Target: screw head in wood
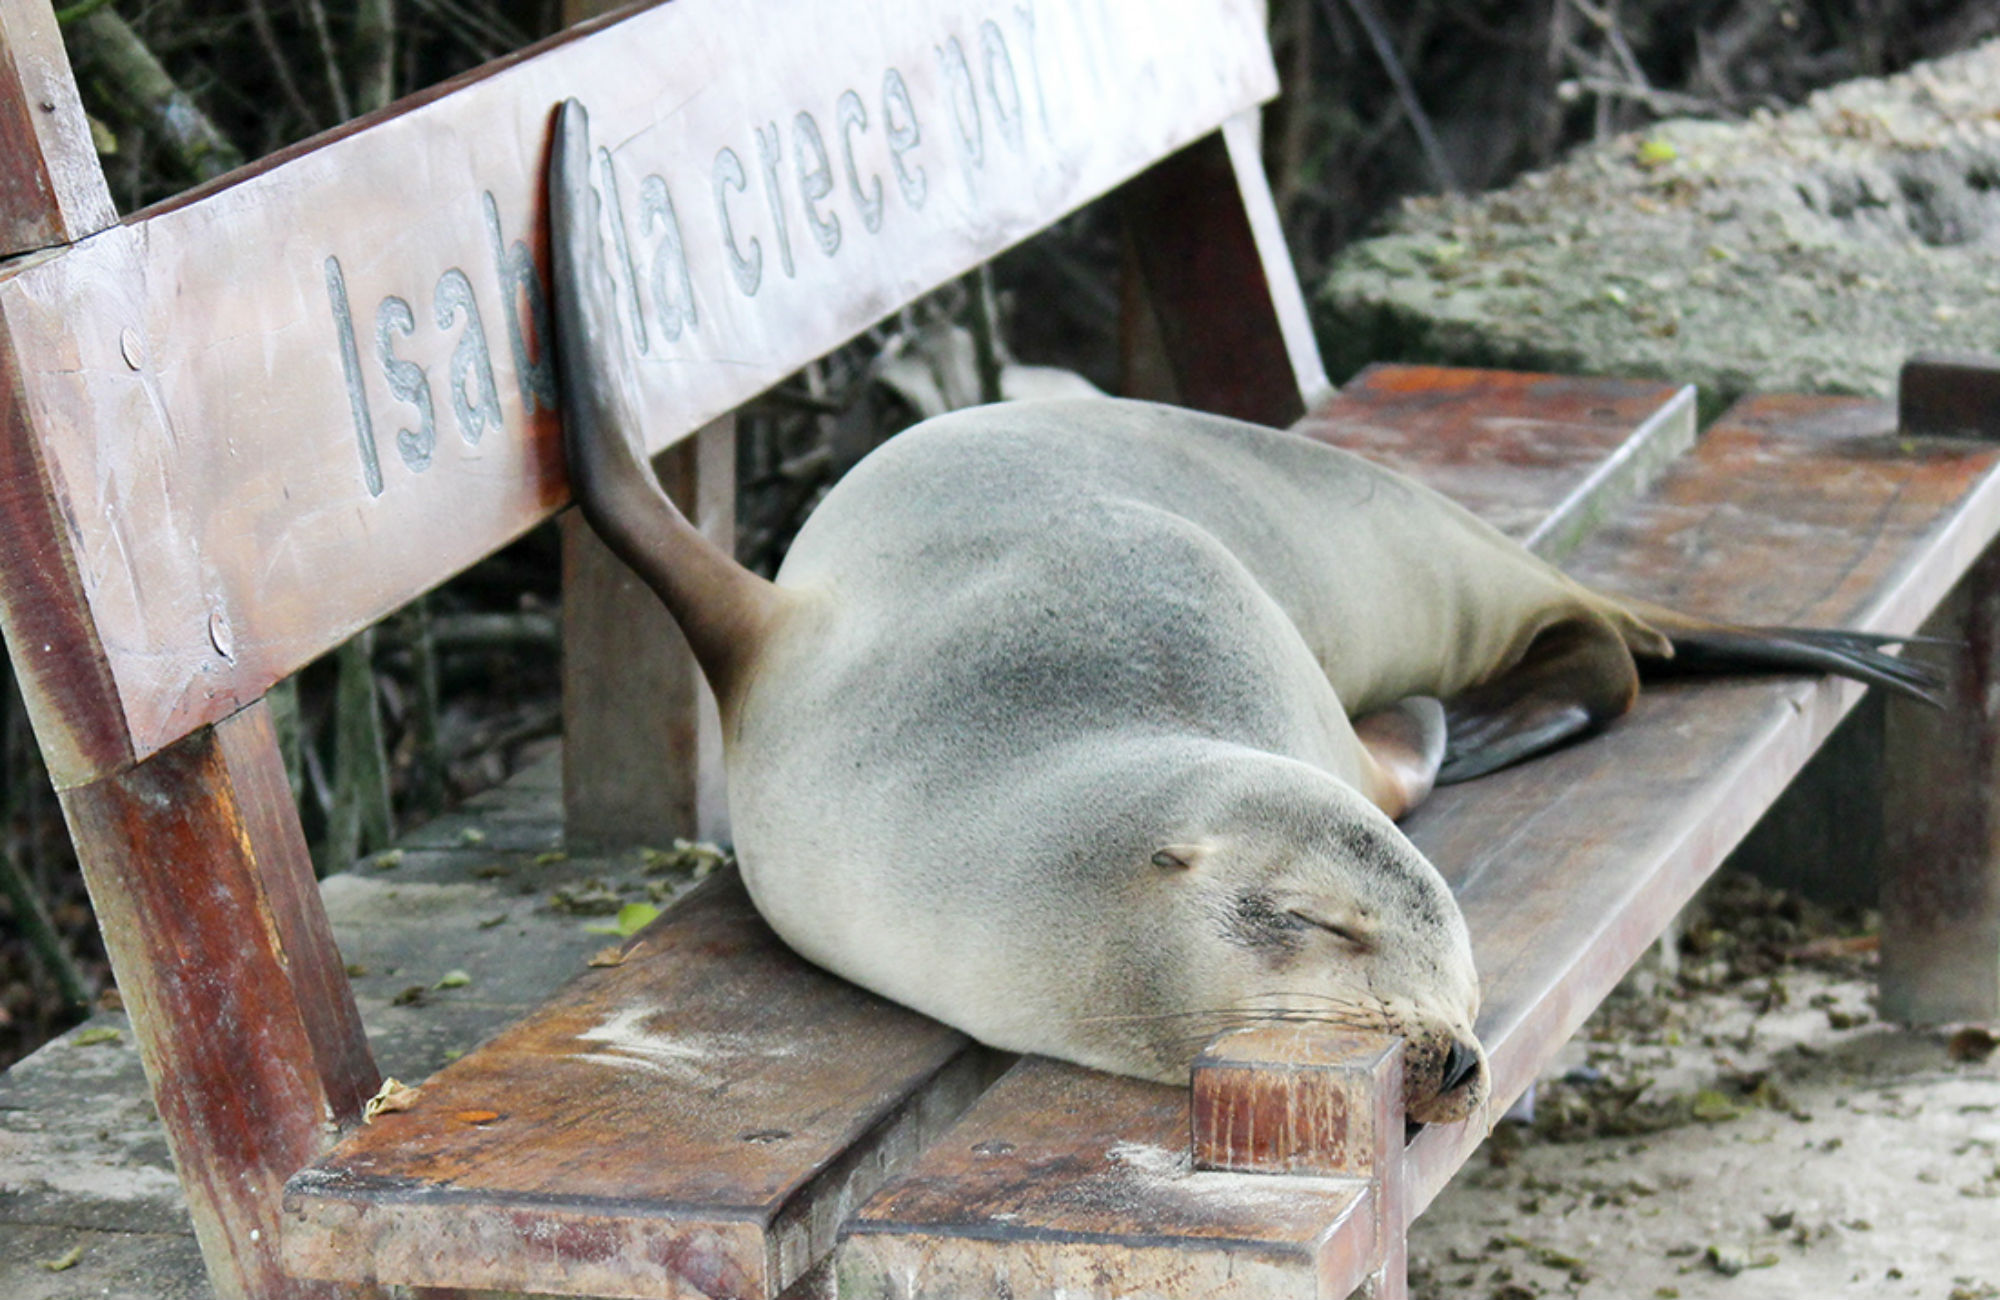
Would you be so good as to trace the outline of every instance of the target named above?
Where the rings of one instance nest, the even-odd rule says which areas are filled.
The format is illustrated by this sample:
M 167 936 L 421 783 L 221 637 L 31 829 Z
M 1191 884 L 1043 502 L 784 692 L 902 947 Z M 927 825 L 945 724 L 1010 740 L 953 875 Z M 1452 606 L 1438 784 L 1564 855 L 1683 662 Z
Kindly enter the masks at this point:
M 230 627 L 222 610 L 216 609 L 211 611 L 208 622 L 208 627 L 211 643 L 219 654 L 226 659 L 233 659 L 233 640 Z

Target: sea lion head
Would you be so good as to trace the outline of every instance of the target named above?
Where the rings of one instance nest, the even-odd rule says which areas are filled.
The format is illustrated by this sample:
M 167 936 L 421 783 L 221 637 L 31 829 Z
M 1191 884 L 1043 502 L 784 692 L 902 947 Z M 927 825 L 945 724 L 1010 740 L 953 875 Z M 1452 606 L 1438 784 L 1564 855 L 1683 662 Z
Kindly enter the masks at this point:
M 1124 850 L 1136 860 L 1121 864 L 1135 921 L 1120 948 L 1115 989 L 1094 988 L 1096 1004 L 1144 1008 L 1138 1014 L 1097 1016 L 1096 1054 L 1111 1053 L 1119 1071 L 1185 1084 L 1193 1057 L 1208 1040 L 1230 1029 L 1270 1022 L 1321 1023 L 1393 1033 L 1404 1037 L 1406 1114 L 1417 1122 L 1451 1122 L 1475 1113 L 1486 1101 L 1489 1072 L 1473 1029 L 1480 999 L 1468 931 L 1447 883 L 1386 816 L 1346 784 L 1309 765 L 1265 753 L 1200 764 L 1200 780 L 1183 782 L 1149 844 Z

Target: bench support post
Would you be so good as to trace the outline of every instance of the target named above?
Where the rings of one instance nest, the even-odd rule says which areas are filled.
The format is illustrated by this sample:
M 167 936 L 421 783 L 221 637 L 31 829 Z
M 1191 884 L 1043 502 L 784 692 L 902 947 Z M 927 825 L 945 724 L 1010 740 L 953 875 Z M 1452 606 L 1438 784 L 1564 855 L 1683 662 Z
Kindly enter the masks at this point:
M 210 1279 L 220 1297 L 356 1297 L 370 1292 L 286 1278 L 279 1266 L 280 1193 L 286 1178 L 330 1145 L 338 1126 L 354 1121 L 379 1082 L 343 965 L 332 939 L 267 709 L 261 701 L 212 727 L 197 731 L 128 771 L 62 793 L 64 810 L 190 1207 Z
M 1284 1174 L 1365 1180 L 1373 1203 L 1375 1261 L 1366 1292 L 1370 1300 L 1402 1300 L 1406 1295 L 1406 1231 L 1404 1193 L 1403 1041 L 1388 1035 L 1309 1026 L 1277 1025 L 1230 1033 L 1210 1044 L 1193 1064 L 1190 1116 L 1192 1160 L 1196 1170 Z
M 578 511 L 563 516 L 563 670 L 565 839 L 571 847 L 666 846 L 677 836 L 716 839 L 726 834 L 719 723 L 713 698 L 678 627 L 657 598 L 596 536 Z M 656 463 L 669 494 L 713 542 L 734 549 L 735 424 L 733 415 L 711 423 L 662 454 Z
M 118 219 L 95 150 L 51 4 L 44 0 L 0 0 L 0 158 L 5 158 L 5 176 L 0 178 L 0 257 L 73 242 L 113 224 Z
M 1885 872 L 1882 884 L 1881 1011 L 1890 1020 L 1921 1025 L 2000 1018 L 2000 682 L 1994 656 L 2000 652 L 2000 551 L 1990 551 L 1975 564 L 1924 631 L 1961 642 L 1943 714 L 1898 703 L 1890 706 L 1886 727 Z
M 1331 390 L 1258 154 L 1254 110 L 1139 175 L 1120 192 L 1127 242 L 1124 360 L 1126 395 L 1166 401 L 1282 428 Z

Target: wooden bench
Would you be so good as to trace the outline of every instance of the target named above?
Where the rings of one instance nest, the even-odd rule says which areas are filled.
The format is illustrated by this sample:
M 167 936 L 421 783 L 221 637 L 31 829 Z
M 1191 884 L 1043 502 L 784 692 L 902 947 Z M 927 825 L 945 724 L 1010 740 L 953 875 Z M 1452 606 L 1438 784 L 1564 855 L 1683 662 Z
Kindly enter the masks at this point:
M 1474 1125 L 1428 1129 L 1404 1145 L 1393 1042 L 1230 1038 L 1202 1064 L 1193 1093 L 995 1055 L 803 965 L 771 939 L 732 880 L 715 880 L 537 1013 L 426 1083 L 416 1108 L 355 1127 L 378 1077 L 318 900 L 262 694 L 288 673 L 558 510 L 565 498 L 549 364 L 541 183 L 552 104 L 578 93 L 591 104 L 627 282 L 643 309 L 641 366 L 665 476 L 706 528 L 729 532 L 731 410 L 895 308 L 1113 189 L 1131 232 L 1130 357 L 1144 394 L 1283 425 L 1389 457 L 1608 584 L 1696 609 L 1905 630 L 1925 618 L 1998 529 L 1992 448 L 1901 440 L 1872 403 L 1755 404 L 1665 470 L 1692 433 L 1691 397 L 1661 385 L 1387 368 L 1329 396 L 1255 155 L 1253 108 L 1276 88 L 1255 4 L 1185 1 L 1133 14 L 1089 1 L 829 0 L 772 14 L 714 0 L 683 0 L 575 32 L 116 224 L 45 0 L 0 0 L 0 145 L 25 167 L 0 194 L 0 467 L 0 618 L 83 863 L 219 1295 L 376 1295 L 384 1285 L 606 1296 L 845 1294 L 1343 1295 L 1364 1282 L 1400 1291 L 1402 1230 L 1482 1135 Z M 1459 887 L 1490 989 L 1484 1023 L 1501 1101 L 1516 1094 L 1855 700 L 1847 685 L 1767 681 L 1662 689 L 1609 737 L 1439 797 L 1410 829 Z M 604 843 L 726 829 L 698 681 L 667 622 L 581 528 L 565 532 L 567 834 Z M 1929 834 L 1958 849 L 1898 878 L 1884 961 L 1931 1002 L 2000 993 L 1983 782 L 1970 782 Z M 1983 711 L 1949 725 L 1918 718 L 1900 744 L 1990 774 Z M 1944 933 L 1964 962 L 1950 981 L 1907 938 Z M 1951 617 L 1983 629 L 1992 583 L 1983 568 Z M 1742 556 L 1787 544 L 1777 582 L 1760 587 Z M 1960 698 L 1984 699 L 1984 661 L 1966 661 Z M 1914 391 L 1966 391 L 1930 369 Z

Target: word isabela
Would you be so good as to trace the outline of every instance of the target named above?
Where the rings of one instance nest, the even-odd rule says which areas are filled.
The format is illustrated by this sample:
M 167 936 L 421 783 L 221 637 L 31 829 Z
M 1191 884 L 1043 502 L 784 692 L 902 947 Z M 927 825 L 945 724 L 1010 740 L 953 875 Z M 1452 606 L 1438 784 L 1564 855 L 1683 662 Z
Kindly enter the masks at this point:
M 1055 142 L 1033 0 L 1017 1 L 931 46 L 934 76 L 920 79 L 936 101 L 920 104 L 903 69 L 894 63 L 863 91 L 849 85 L 827 101 L 752 120 L 747 136 L 682 156 L 705 161 L 705 173 L 674 180 L 655 171 L 624 187 L 610 149 L 598 148 L 592 169 L 611 273 L 619 281 L 630 343 L 643 355 L 667 348 L 705 329 L 703 303 L 730 292 L 750 300 L 767 291 L 773 276 L 799 277 L 803 258 L 834 259 L 857 238 L 874 237 L 885 228 L 892 204 L 916 214 L 935 202 L 942 184 L 964 185 L 963 202 L 977 203 L 980 179 L 996 149 L 1022 156 L 1034 135 Z M 394 459 L 409 474 L 423 474 L 438 455 L 439 426 L 447 418 L 466 447 L 505 421 L 558 405 L 549 341 L 549 290 L 527 245 L 503 230 L 499 204 L 490 190 L 481 194 L 489 258 L 479 283 L 465 265 L 443 268 L 426 292 L 381 296 L 370 313 L 356 313 L 340 258 L 324 257 L 326 298 L 337 338 L 362 479 L 371 496 L 380 497 L 388 484 L 370 386 L 386 390 L 403 411 L 392 423 Z M 450 353 L 448 374 L 434 375 L 409 345 L 418 329 L 440 331 Z M 503 396 L 496 381 L 488 322 L 497 320 L 507 337 L 517 392 Z M 704 190 L 713 221 L 683 223 L 688 190 Z M 1092 73 L 1102 49 L 1085 50 Z M 426 345 L 421 355 L 442 357 L 443 348 Z

